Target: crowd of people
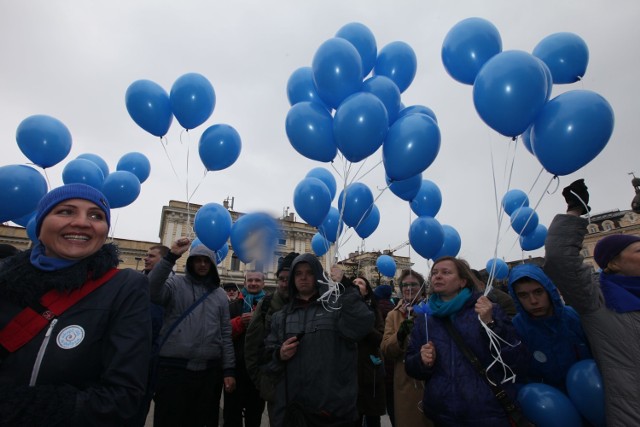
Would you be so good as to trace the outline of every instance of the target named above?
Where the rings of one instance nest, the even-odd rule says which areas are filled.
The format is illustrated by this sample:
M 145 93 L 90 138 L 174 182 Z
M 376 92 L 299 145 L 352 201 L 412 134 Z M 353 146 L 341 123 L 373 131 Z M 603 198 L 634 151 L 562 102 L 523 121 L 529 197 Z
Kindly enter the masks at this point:
M 613 234 L 599 240 L 593 257 L 602 270 L 597 276 L 584 264 L 581 249 L 586 232 L 589 194 L 582 179 L 564 189 L 567 211 L 554 219 L 547 235 L 545 265 L 521 264 L 511 269 L 505 291 L 489 287 L 464 259 L 446 256 L 435 260 L 426 279 L 413 269 L 402 270 L 396 284 L 373 286 L 365 276 L 347 277 L 337 265 L 326 273 L 315 254 L 291 252 L 278 260 L 275 291 L 267 293 L 263 271 L 246 271 L 243 284 L 220 281 L 214 251 L 180 237 L 169 247 L 158 245 L 149 249 L 142 272 L 118 268 L 118 248 L 107 241 L 111 215 L 108 201 L 99 191 L 82 184 L 63 185 L 44 195 L 35 213 L 38 243 L 24 253 L 5 245 L 1 247 L 0 274 L 0 426 L 144 426 L 153 401 L 153 426 L 218 426 L 221 413 L 224 427 L 259 427 L 266 407 L 270 426 L 379 427 L 385 413 L 393 426 L 531 426 L 516 401 L 519 388 L 528 383 L 543 383 L 564 391 L 567 372 L 577 361 L 594 358 L 604 381 L 607 426 L 634 426 L 640 419 L 640 369 L 637 363 L 640 352 L 640 236 Z M 187 254 L 185 274 L 174 274 L 176 260 Z

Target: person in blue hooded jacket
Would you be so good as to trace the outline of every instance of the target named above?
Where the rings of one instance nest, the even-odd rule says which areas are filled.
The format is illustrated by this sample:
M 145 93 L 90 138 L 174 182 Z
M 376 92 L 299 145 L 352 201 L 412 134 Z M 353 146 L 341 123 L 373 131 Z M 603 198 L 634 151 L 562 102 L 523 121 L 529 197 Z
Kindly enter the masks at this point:
M 513 268 L 509 274 L 508 287 L 510 294 L 514 300 L 518 313 L 513 319 L 514 326 L 530 352 L 530 360 L 526 382 L 546 383 L 564 391 L 566 374 L 575 362 L 591 357 L 588 341 L 580 323 L 580 317 L 574 309 L 565 305 L 557 288 L 540 267 L 532 264 L 522 264 Z

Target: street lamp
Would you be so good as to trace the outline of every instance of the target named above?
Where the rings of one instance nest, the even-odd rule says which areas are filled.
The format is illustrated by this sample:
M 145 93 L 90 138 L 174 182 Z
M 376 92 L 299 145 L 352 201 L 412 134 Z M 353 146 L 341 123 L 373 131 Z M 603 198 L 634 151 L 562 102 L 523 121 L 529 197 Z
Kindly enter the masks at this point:
M 140 257 L 135 257 L 136 263 L 136 271 L 138 271 L 139 266 L 139 262 L 143 259 Z

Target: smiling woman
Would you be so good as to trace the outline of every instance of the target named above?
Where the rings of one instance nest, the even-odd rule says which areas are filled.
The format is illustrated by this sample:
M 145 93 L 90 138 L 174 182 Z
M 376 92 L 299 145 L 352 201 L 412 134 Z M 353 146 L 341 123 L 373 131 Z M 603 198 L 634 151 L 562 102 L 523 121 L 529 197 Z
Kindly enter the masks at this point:
M 143 406 L 150 353 L 151 332 L 149 310 L 149 291 L 145 276 L 131 270 L 118 271 L 117 247 L 105 243 L 110 224 L 110 206 L 104 195 L 92 187 L 82 184 L 69 184 L 52 190 L 40 200 L 36 213 L 36 232 L 39 240 L 32 249 L 7 259 L 0 270 L 0 343 L 2 354 L 0 369 L 0 419 L 11 425 L 93 425 L 98 418 L 106 425 L 139 425 L 147 414 Z

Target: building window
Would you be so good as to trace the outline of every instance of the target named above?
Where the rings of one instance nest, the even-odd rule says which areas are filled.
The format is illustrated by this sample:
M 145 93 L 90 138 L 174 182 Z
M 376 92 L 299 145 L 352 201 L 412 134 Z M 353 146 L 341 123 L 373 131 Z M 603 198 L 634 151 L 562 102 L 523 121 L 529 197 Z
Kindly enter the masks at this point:
M 278 239 L 278 244 L 280 245 L 284 245 L 282 246 L 286 245 L 286 239 Z
M 597 233 L 598 231 L 598 226 L 595 224 L 590 224 L 588 227 L 588 233 L 590 234 Z
M 588 249 L 584 249 L 580 252 L 582 252 L 582 256 L 585 257 L 585 258 L 590 256 L 589 251 Z
M 613 230 L 614 227 L 612 221 L 604 221 L 602 225 L 603 225 L 603 229 L 604 231 L 608 231 Z
M 234 254 L 233 254 L 231 258 L 231 264 L 230 269 L 233 271 L 239 271 L 240 269 L 240 261 L 238 257 Z

